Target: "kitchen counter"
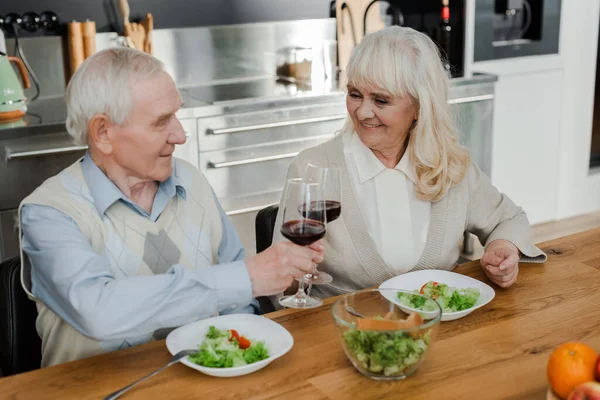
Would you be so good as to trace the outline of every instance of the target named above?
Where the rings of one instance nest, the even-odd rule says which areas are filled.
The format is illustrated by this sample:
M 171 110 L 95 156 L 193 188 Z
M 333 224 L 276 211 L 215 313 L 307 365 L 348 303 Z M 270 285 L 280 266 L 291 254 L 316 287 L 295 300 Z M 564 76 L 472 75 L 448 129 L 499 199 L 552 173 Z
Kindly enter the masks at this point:
M 252 109 L 270 107 L 287 103 L 300 104 L 308 104 L 312 102 L 334 101 L 344 96 L 344 91 L 339 89 L 337 85 L 325 82 L 321 82 L 313 87 L 301 87 L 276 81 L 274 77 L 264 77 L 260 79 L 234 79 L 224 80 L 217 84 L 203 85 L 194 85 L 179 87 L 180 92 L 184 101 L 184 105 L 177 115 L 181 118 L 199 117 L 223 113 L 230 107 L 243 108 L 247 106 Z M 65 99 L 61 95 L 52 97 L 41 98 L 28 105 L 28 111 L 23 121 L 6 124 L 0 124 L 0 140 L 43 132 L 64 130 L 66 115 Z M 450 102 L 464 95 L 464 91 L 474 85 L 490 84 L 496 81 L 496 76 L 488 74 L 476 74 L 470 78 L 458 78 L 450 80 Z

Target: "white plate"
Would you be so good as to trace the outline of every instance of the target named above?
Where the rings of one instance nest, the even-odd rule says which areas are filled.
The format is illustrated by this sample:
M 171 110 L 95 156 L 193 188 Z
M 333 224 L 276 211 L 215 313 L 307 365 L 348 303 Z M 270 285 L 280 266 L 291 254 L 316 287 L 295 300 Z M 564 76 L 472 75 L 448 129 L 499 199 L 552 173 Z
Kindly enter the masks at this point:
M 281 325 L 267 318 L 251 314 L 233 314 L 229 315 L 219 316 L 198 321 L 185 325 L 174 330 L 167 336 L 166 343 L 169 352 L 173 355 L 182 350 L 195 349 L 203 342 L 211 324 L 220 330 L 235 329 L 241 335 L 252 341 L 263 341 L 269 353 L 270 357 L 264 360 L 243 366 L 228 368 L 212 368 L 201 366 L 192 362 L 186 357 L 181 362 L 187 366 L 209 375 L 217 377 L 231 377 L 245 375 L 260 370 L 276 359 L 284 355 L 292 348 L 294 341 L 292 335 Z
M 441 321 L 449 321 L 461 318 L 490 302 L 495 297 L 495 291 L 488 285 L 482 282 L 467 276 L 443 270 L 420 270 L 396 276 L 382 283 L 378 288 L 385 289 L 396 289 L 410 291 L 419 290 L 423 285 L 429 281 L 435 281 L 446 284 L 449 286 L 462 289 L 465 288 L 475 288 L 480 290 L 480 296 L 474 306 L 466 310 L 454 312 L 443 312 Z M 400 303 L 395 293 L 391 291 L 385 291 L 381 293 L 390 301 L 396 304 L 406 312 L 411 312 L 415 310 Z M 431 313 L 416 310 L 424 314 L 424 318 L 429 319 L 435 317 L 435 312 Z

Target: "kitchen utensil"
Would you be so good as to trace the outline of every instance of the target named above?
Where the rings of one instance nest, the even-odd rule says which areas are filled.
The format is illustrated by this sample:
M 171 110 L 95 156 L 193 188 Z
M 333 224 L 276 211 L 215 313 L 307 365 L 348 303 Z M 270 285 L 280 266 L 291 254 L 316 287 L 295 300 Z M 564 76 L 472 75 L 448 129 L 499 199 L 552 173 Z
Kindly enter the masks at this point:
M 385 24 L 381 17 L 380 6 L 379 1 L 370 6 L 373 0 L 345 0 L 336 2 L 337 37 L 338 51 L 338 64 L 341 70 L 341 75 L 340 83 L 345 80 L 345 68 L 349 60 L 353 47 L 360 43 L 364 35 L 365 25 L 368 27 L 368 32 L 376 31 L 385 27 Z
M 82 30 L 84 53 L 84 57 L 87 58 L 92 55 L 96 52 L 96 44 L 95 40 L 96 32 L 96 25 L 94 21 L 88 20 L 82 23 Z
M 129 5 L 128 0 L 119 0 L 119 6 L 121 13 L 123 17 L 123 22 L 126 42 L 127 46 L 133 48 L 137 48 L 143 50 L 143 38 L 140 38 L 139 30 L 137 27 L 138 24 L 133 24 L 129 22 L 130 14 L 130 9 Z M 141 48 L 136 46 L 141 43 Z M 135 38 L 136 41 L 134 41 L 134 36 Z
M 151 54 L 152 54 L 153 50 L 152 49 L 152 41 L 153 21 L 153 17 L 151 13 L 148 13 L 145 20 L 141 22 L 143 27 L 144 27 L 145 31 L 144 49 L 143 49 L 146 53 Z
M 146 35 L 146 31 L 142 25 L 135 23 L 128 23 L 125 28 L 125 32 L 127 37 L 131 38 L 131 42 L 133 43 L 133 47 L 139 50 L 144 51 L 144 43 Z
M 184 358 L 199 351 L 196 348 L 195 350 L 184 350 L 180 351 L 171 358 L 170 362 L 166 365 L 145 376 L 134 382 L 117 391 L 110 394 L 103 399 L 105 400 L 113 400 L 119 397 L 126 392 L 138 384 L 155 375 L 161 372 L 167 368 L 179 362 Z
M 85 59 L 84 43 L 83 38 L 82 31 L 82 27 L 80 22 L 74 21 L 68 24 L 68 42 L 69 56 L 71 77 L 77 69 Z
M 358 312 L 351 306 L 347 305 L 345 308 L 347 312 L 359 318 L 365 318 L 367 317 Z
M 5 122 L 16 121 L 23 117 L 27 109 L 26 104 L 26 98 L 23 89 L 31 86 L 25 66 L 22 60 L 17 57 L 10 56 L 0 51 L 0 121 Z M 22 82 L 21 83 L 11 64 L 16 65 Z

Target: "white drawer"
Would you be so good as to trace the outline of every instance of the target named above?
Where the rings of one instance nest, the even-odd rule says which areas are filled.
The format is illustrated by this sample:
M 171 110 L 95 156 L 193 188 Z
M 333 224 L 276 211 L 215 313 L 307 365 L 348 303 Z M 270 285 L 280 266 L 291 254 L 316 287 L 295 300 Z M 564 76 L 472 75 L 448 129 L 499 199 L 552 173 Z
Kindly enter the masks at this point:
M 259 111 L 226 114 L 218 116 L 198 119 L 198 136 L 200 152 L 235 148 L 302 138 L 333 134 L 342 127 L 347 114 L 344 102 L 336 102 L 302 106 L 272 108 Z
M 283 187 L 288 168 L 293 157 L 301 151 L 324 142 L 334 135 L 324 135 L 319 137 L 306 140 L 300 140 L 270 145 L 232 150 L 220 150 L 200 153 L 200 169 L 208 179 L 219 199 L 224 199 L 229 197 L 248 196 L 279 190 Z

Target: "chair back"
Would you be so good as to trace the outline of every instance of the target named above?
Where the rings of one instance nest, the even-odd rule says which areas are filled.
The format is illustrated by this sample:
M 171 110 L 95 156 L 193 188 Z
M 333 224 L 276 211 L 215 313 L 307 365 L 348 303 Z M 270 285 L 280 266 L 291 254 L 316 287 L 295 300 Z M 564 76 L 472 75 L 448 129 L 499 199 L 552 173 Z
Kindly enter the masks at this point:
M 275 223 L 278 211 L 278 205 L 276 204 L 262 209 L 257 213 L 255 221 L 256 253 L 259 253 L 271 246 L 274 230 Z M 257 299 L 259 302 L 262 314 L 274 311 L 276 311 L 268 297 L 258 297 Z
M 257 213 L 255 221 L 256 247 L 256 252 L 259 253 L 271 246 L 278 209 L 278 205 L 276 204 L 262 209 Z
M 36 330 L 37 309 L 35 303 L 28 298 L 21 285 L 20 274 L 20 259 L 18 256 L 3 261 L 0 265 L 0 366 L 2 376 L 6 376 L 21 373 L 40 368 L 41 358 L 41 341 Z

